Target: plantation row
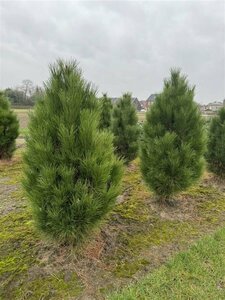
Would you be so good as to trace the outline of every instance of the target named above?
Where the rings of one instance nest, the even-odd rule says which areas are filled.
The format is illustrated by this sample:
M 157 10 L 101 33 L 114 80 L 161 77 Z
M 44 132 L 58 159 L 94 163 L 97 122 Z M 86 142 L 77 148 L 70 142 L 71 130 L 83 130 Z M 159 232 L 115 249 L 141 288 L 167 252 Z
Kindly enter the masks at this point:
M 36 227 L 44 234 L 62 243 L 70 243 L 76 245 L 85 239 L 113 207 L 117 197 L 120 193 L 120 185 L 124 166 L 140 155 L 142 175 L 149 188 L 154 191 L 159 200 L 169 202 L 175 194 L 186 189 L 197 181 L 203 173 L 206 158 L 210 170 L 221 176 L 225 174 L 225 109 L 221 110 L 218 115 L 211 121 L 209 133 L 206 134 L 201 116 L 194 101 L 194 88 L 190 86 L 185 76 L 181 75 L 180 70 L 172 70 L 170 78 L 165 80 L 163 90 L 157 97 L 155 102 L 148 113 L 143 128 L 139 127 L 136 111 L 131 102 L 131 94 L 127 93 L 123 95 L 114 108 L 106 94 L 98 101 L 96 95 L 96 91 L 91 84 L 84 79 L 81 71 L 73 61 L 68 63 L 60 60 L 50 68 L 50 80 L 46 83 L 44 97 L 38 101 L 30 118 L 26 147 L 24 154 L 24 176 L 23 185 L 31 204 Z M 0 97 L 0 159 L 7 159 L 11 158 L 15 149 L 15 143 L 19 130 L 18 120 L 10 108 L 8 101 L 1 92 Z

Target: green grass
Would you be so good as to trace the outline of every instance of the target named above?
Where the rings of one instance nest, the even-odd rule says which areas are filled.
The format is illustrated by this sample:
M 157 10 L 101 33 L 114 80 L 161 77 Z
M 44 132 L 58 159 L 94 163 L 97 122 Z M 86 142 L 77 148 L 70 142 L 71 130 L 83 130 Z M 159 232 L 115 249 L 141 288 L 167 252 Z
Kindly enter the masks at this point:
M 141 122 L 145 121 L 145 118 L 146 112 L 137 112 L 137 114 L 139 122 Z
M 22 107 L 23 108 L 12 107 L 13 111 L 16 113 L 23 113 L 23 112 L 27 113 L 32 110 L 34 109 L 31 107 L 26 108 Z
M 16 114 L 19 121 L 19 136 L 20 138 L 24 138 L 28 130 L 27 125 L 28 127 L 29 117 L 29 112 L 32 111 L 32 108 L 13 108 L 13 110 Z
M 213 236 L 206 237 L 190 248 L 188 251 L 179 253 L 176 257 L 165 265 L 161 267 L 136 284 L 130 286 L 118 293 L 112 295 L 107 299 L 114 300 L 131 300 L 135 299 L 144 300 L 150 299 L 152 300 L 157 299 L 161 300 L 166 299 L 213 299 L 225 299 L 225 228 L 218 230 Z
M 19 133 L 20 137 L 25 137 L 28 131 L 28 128 L 20 128 L 19 132 L 20 134 Z
M 16 108 L 17 109 L 13 109 L 13 110 L 16 114 L 18 118 L 20 127 L 20 131 L 26 129 L 29 121 L 29 112 L 33 110 L 31 109 L 23 109 L 25 108 L 20 109 Z

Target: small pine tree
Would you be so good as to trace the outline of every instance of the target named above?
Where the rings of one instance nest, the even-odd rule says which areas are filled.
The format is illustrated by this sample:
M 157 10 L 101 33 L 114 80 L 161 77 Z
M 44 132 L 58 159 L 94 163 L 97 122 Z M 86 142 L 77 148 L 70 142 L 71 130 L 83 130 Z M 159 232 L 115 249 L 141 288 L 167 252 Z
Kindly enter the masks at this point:
M 119 192 L 122 173 L 122 164 L 114 154 L 112 133 L 99 129 L 99 107 L 95 91 L 90 84 L 85 81 L 80 70 L 75 62 L 66 62 L 59 60 L 56 64 L 50 67 L 51 76 L 45 87 L 45 98 L 37 103 L 33 114 L 30 120 L 26 152 L 24 157 L 25 165 L 24 187 L 30 199 L 33 210 L 33 214 L 37 228 L 47 235 L 62 242 L 76 244 L 82 241 L 101 220 L 112 207 Z
M 208 143 L 208 149 L 206 157 L 208 162 L 209 169 L 221 177 L 225 177 L 225 108 L 222 108 L 219 112 L 218 116 L 214 117 L 211 122 L 209 130 Z
M 138 144 L 139 134 L 140 130 L 138 124 L 138 119 L 137 115 L 136 110 L 132 103 L 131 94 L 125 93 L 120 99 L 114 108 L 113 113 L 113 118 L 112 131 L 115 137 L 114 140 L 114 144 L 117 152 L 119 156 L 123 157 L 125 162 L 128 163 L 132 160 L 136 158 L 138 150 Z
M 203 121 L 196 105 L 193 100 L 194 96 L 194 88 L 189 87 L 186 77 L 181 75 L 179 70 L 171 70 L 171 75 L 170 79 L 164 81 L 164 88 L 162 93 L 157 96 L 155 102 L 147 113 L 144 128 L 144 133 L 143 140 L 141 144 L 141 168 L 145 181 L 154 192 L 163 200 L 169 200 L 169 197 L 188 188 L 192 184 L 201 176 L 203 170 L 204 162 L 203 156 L 205 149 L 205 137 L 203 129 Z
M 100 118 L 100 128 L 103 129 L 109 129 L 111 128 L 112 116 L 112 108 L 113 108 L 112 104 L 111 99 L 107 97 L 107 94 L 103 94 L 103 96 L 100 100 L 101 113 Z
M 15 114 L 10 108 L 10 106 L 9 102 L 2 92 L 0 92 L 0 159 L 7 159 L 11 158 L 15 149 L 15 143 L 17 136 L 18 138 L 19 130 L 19 123 Z

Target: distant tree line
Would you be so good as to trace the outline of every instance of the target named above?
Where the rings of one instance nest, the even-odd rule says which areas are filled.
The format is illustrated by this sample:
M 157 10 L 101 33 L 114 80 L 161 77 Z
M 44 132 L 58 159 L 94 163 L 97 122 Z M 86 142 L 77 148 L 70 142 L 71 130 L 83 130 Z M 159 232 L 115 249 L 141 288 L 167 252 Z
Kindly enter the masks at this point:
M 12 106 L 32 106 L 36 103 L 38 99 L 42 97 L 44 90 L 39 86 L 35 86 L 31 80 L 27 79 L 25 79 L 19 87 L 13 88 L 6 88 L 3 92 L 4 94 L 8 99 Z

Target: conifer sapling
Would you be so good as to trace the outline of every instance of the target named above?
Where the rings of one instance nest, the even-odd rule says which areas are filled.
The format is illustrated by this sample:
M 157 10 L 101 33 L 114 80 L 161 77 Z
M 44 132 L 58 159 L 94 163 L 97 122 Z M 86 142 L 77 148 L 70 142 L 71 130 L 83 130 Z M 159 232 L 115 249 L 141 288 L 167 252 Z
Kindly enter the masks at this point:
M 107 97 L 107 94 L 103 94 L 103 96 L 100 100 L 101 115 L 100 116 L 100 128 L 103 129 L 109 129 L 111 128 L 112 118 L 112 111 L 113 105 L 112 107 L 111 99 Z
M 19 133 L 19 123 L 15 114 L 10 108 L 10 104 L 9 102 L 2 92 L 0 92 L 0 159 L 7 159 L 11 158 L 16 147 L 15 146 L 16 138 L 18 137 Z
M 112 131 L 115 137 L 114 140 L 114 144 L 117 152 L 119 156 L 123 157 L 124 161 L 127 163 L 136 158 L 138 151 L 138 146 L 140 129 L 138 125 L 138 119 L 137 115 L 136 110 L 132 102 L 131 94 L 125 93 L 119 100 L 114 108 L 113 113 L 113 118 Z
M 186 77 L 181 75 L 179 70 L 171 70 L 171 77 L 164 81 L 164 87 L 162 93 L 157 96 L 155 102 L 147 113 L 144 128 L 143 140 L 141 144 L 141 169 L 145 180 L 149 187 L 158 195 L 161 200 L 168 200 L 173 195 L 188 188 L 191 185 L 201 176 L 204 164 L 205 138 L 203 127 L 203 121 L 197 106 L 193 100 L 194 96 L 194 88 L 189 86 Z
M 67 62 L 60 60 L 50 68 L 51 76 L 45 87 L 45 98 L 38 102 L 30 121 L 26 152 L 24 156 L 25 168 L 24 186 L 31 203 L 36 226 L 40 230 L 47 235 L 62 242 L 76 244 L 82 241 L 112 208 L 120 189 L 120 182 L 122 174 L 122 164 L 114 154 L 112 133 L 99 129 L 99 107 L 96 96 L 96 92 L 89 83 L 84 80 L 81 72 L 75 61 Z
M 225 108 L 221 108 L 217 116 L 212 119 L 209 130 L 208 143 L 208 147 L 207 158 L 209 169 L 213 172 L 222 177 L 224 177 L 225 175 Z

